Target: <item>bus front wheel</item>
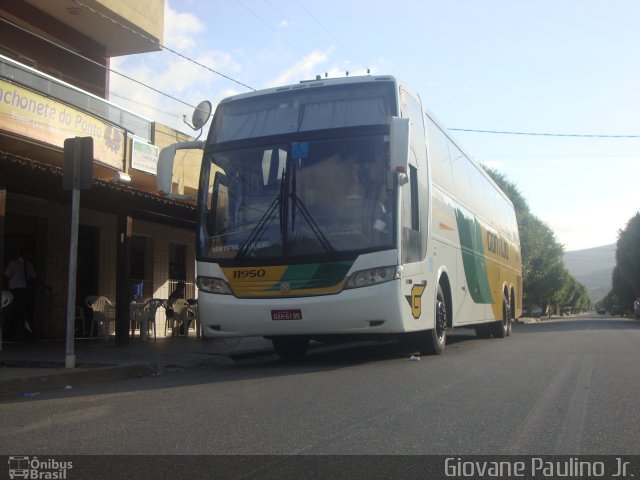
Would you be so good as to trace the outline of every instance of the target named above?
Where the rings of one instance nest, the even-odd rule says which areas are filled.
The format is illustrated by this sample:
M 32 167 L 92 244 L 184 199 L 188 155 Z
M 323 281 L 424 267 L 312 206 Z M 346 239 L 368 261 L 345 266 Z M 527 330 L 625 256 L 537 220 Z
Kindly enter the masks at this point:
M 438 355 L 443 353 L 445 348 L 446 340 L 447 312 L 444 294 L 441 286 L 439 284 L 437 292 L 435 306 L 435 317 L 434 328 L 426 333 L 426 337 L 424 341 L 427 354 L 432 355 Z
M 274 349 L 277 355 L 283 359 L 299 359 L 305 356 L 309 346 L 309 337 L 302 337 L 292 336 L 288 337 L 274 337 L 272 341 Z

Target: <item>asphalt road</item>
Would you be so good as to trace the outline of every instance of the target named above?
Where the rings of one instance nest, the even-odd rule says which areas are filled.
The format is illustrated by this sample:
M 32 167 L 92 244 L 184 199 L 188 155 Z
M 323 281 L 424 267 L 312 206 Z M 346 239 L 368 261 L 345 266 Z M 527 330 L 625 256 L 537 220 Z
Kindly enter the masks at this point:
M 315 349 L 304 360 L 289 364 L 269 355 L 149 377 L 0 403 L 0 455 L 129 454 L 434 454 L 446 455 L 497 454 L 602 454 L 625 455 L 640 454 L 640 322 L 629 319 L 598 317 L 578 317 L 570 319 L 514 326 L 514 334 L 508 339 L 477 339 L 470 329 L 452 332 L 444 355 L 411 361 L 409 348 L 398 343 L 354 345 Z

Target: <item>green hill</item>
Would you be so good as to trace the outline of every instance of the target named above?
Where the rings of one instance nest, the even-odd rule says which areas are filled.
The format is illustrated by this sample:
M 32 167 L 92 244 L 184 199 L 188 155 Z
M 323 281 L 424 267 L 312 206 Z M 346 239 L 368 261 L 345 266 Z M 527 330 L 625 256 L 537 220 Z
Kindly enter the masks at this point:
M 594 303 L 602 299 L 612 288 L 611 277 L 615 263 L 615 258 L 616 244 L 581 250 L 565 252 L 564 257 L 564 261 L 569 272 L 573 275 L 575 279 L 586 287 L 591 301 Z

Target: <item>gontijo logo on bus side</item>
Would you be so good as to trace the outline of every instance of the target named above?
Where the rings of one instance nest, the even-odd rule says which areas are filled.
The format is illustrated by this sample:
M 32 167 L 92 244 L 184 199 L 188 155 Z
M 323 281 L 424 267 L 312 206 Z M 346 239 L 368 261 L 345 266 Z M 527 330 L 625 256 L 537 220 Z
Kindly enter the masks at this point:
M 234 293 L 238 297 L 268 298 L 273 297 L 313 295 L 319 295 L 337 293 L 342 290 L 346 281 L 346 275 L 354 261 L 350 260 L 336 262 L 293 265 L 246 267 L 227 267 L 222 269 L 229 282 Z
M 413 319 L 417 319 L 421 317 L 422 311 L 422 296 L 426 288 L 426 283 L 421 284 L 417 284 L 412 286 L 411 294 L 405 297 L 411 307 Z
M 480 304 L 491 304 L 495 318 L 502 318 L 502 289 L 500 285 L 490 283 L 493 278 L 494 283 L 506 279 L 495 273 L 499 269 L 496 262 L 504 266 L 514 266 L 519 260 L 519 251 L 512 252 L 509 241 L 482 227 L 477 217 L 456 207 L 455 212 L 459 235 L 464 270 L 469 292 L 474 302 Z M 495 261 L 488 261 L 492 257 Z

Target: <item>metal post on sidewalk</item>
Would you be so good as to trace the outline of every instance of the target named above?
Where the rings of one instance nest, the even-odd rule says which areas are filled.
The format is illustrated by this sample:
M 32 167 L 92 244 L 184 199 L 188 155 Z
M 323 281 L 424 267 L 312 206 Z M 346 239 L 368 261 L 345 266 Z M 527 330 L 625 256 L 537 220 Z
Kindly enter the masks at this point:
M 0 180 L 0 266 L 4 266 L 3 256 L 4 248 L 4 228 L 6 213 L 6 191 L 7 193 L 5 182 L 4 180 Z M 2 307 L 0 307 L 0 351 L 2 351 L 2 334 L 3 320 Z M 4 289 L 3 281 L 4 281 L 2 273 L 0 275 L 0 292 Z
M 65 368 L 76 368 L 76 358 L 74 349 L 75 329 L 75 308 L 78 238 L 79 224 L 80 190 L 90 188 L 92 184 L 93 158 L 93 137 L 76 137 L 67 139 L 64 143 L 63 189 L 72 191 L 71 231 L 70 242 L 69 271 L 67 296 L 66 343 Z
M 75 324 L 75 308 L 76 286 L 77 262 L 78 233 L 79 227 L 79 217 L 80 189 L 74 188 L 72 192 L 71 234 L 70 243 L 69 273 L 67 303 L 66 332 L 66 345 L 65 368 L 76 368 L 76 358 L 74 350 Z

